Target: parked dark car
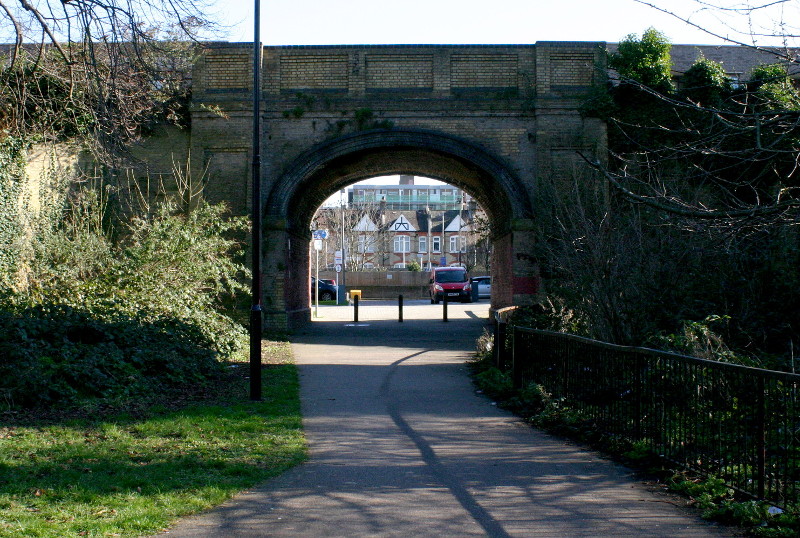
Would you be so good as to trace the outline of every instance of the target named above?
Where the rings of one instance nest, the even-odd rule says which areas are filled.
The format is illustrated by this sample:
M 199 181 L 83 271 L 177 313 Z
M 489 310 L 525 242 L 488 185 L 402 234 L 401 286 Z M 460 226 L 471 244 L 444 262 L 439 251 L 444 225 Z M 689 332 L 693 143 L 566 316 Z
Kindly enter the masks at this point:
M 311 291 L 312 299 L 316 296 L 315 291 L 318 290 L 319 296 L 319 300 L 326 301 L 335 300 L 337 295 L 337 287 L 322 280 L 317 283 L 315 278 L 311 276 Z

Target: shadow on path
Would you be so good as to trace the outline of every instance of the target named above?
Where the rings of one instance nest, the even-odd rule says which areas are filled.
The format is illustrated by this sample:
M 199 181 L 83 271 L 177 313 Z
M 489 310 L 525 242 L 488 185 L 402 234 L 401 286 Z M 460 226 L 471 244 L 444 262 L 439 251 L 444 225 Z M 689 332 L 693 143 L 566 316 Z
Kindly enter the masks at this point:
M 310 461 L 208 513 L 184 520 L 171 531 L 172 536 L 550 536 L 665 536 L 701 537 L 726 535 L 724 530 L 707 524 L 681 509 L 673 498 L 652 491 L 633 480 L 628 471 L 590 452 L 532 429 L 474 392 L 464 364 L 484 326 L 487 313 L 469 305 L 453 310 L 450 324 L 424 318 L 426 305 L 418 305 L 407 323 L 368 318 L 357 326 L 348 319 L 349 311 L 326 312 L 326 321 L 314 324 L 291 339 L 300 373 L 304 423 L 310 451 Z

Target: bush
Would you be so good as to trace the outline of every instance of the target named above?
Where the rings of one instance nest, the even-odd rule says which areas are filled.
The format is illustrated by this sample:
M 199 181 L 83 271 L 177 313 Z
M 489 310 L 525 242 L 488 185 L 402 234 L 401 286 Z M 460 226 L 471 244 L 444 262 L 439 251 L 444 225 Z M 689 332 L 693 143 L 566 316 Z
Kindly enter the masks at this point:
M 167 317 L 151 321 L 134 318 L 103 309 L 93 312 L 55 304 L 42 304 L 16 312 L 0 311 L 0 354 L 5 359 L 0 364 L 0 396 L 9 408 L 73 404 L 84 400 L 102 398 L 116 399 L 133 397 L 188 384 L 203 384 L 220 371 L 219 355 L 202 327 Z
M 240 282 L 248 273 L 238 260 L 242 254 L 239 240 L 234 239 L 247 227 L 244 219 L 226 217 L 224 207 L 200 203 L 192 211 L 180 211 L 168 202 L 159 206 L 149 215 L 139 215 L 118 224 L 114 236 L 106 224 L 103 191 L 86 189 L 76 192 L 59 222 L 31 229 L 29 245 L 25 247 L 24 269 L 3 267 L 3 281 L 20 280 L 17 274 L 25 274 L 15 292 L 7 288 L 0 296 L 0 394 L 9 408 L 59 404 L 68 405 L 90 400 L 127 398 L 172 387 L 202 384 L 220 371 L 220 361 L 244 351 L 247 339 L 244 329 L 224 313 L 224 305 L 247 288 Z M 4 243 L 5 254 L 22 259 L 19 244 Z

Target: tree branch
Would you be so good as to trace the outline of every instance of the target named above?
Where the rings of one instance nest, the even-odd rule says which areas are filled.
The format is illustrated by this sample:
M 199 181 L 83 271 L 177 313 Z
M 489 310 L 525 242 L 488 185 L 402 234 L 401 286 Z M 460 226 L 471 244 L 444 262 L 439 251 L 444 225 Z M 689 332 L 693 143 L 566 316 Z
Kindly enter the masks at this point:
M 53 33 L 49 25 L 39 11 L 26 0 L 19 0 L 22 7 L 26 10 L 33 14 L 39 23 L 44 33 L 46 33 L 50 39 L 52 44 L 56 47 L 66 64 L 71 64 L 71 59 L 64 49 L 61 46 L 59 42 Z
M 0 7 L 6 14 L 14 26 L 15 30 L 15 38 L 16 36 L 15 45 L 12 54 L 9 68 L 13 69 L 23 43 L 23 35 L 22 28 L 20 24 L 13 15 L 13 14 L 2 0 L 0 0 Z
M 694 219 L 709 220 L 716 220 L 773 216 L 784 212 L 789 209 L 800 207 L 800 200 L 780 201 L 768 206 L 754 206 L 750 208 L 739 210 L 700 209 L 696 208 L 688 209 L 673 203 L 666 203 L 667 197 L 656 198 L 635 193 L 626 187 L 595 158 L 589 158 L 581 152 L 577 152 L 580 157 L 594 169 L 602 174 L 611 184 L 618 191 L 631 200 L 665 212 Z
M 798 63 L 797 59 L 786 53 L 781 53 L 773 47 L 764 47 L 733 38 L 727 35 L 723 35 L 674 12 L 668 9 L 657 5 L 647 0 L 634 0 L 635 2 L 651 8 L 670 16 L 680 21 L 713 37 L 729 43 L 745 47 L 770 54 L 774 56 L 785 60 L 791 63 Z M 703 2 L 697 2 L 708 7 L 704 9 L 710 9 L 724 10 L 725 8 Z M 769 7 L 775 4 L 785 3 L 785 0 L 777 0 L 777 1 L 755 8 L 751 8 L 751 10 Z M 744 34 L 744 32 L 733 30 L 737 33 Z M 769 37 L 782 37 L 777 35 Z M 732 11 L 740 11 L 733 8 Z

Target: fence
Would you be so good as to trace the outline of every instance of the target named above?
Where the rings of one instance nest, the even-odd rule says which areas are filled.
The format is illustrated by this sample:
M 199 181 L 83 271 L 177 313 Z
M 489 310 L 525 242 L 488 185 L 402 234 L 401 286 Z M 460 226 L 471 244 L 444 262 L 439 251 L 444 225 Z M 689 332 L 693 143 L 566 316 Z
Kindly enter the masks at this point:
M 495 344 L 511 341 L 511 346 L 499 345 L 496 358 L 500 367 L 510 364 L 516 387 L 535 381 L 572 411 L 583 424 L 595 430 L 640 444 L 666 460 L 701 473 L 719 477 L 736 490 L 780 506 L 797 503 L 800 483 L 800 419 L 797 393 L 800 375 L 752 368 L 641 348 L 622 347 L 570 335 L 508 326 L 508 339 L 496 339 Z

